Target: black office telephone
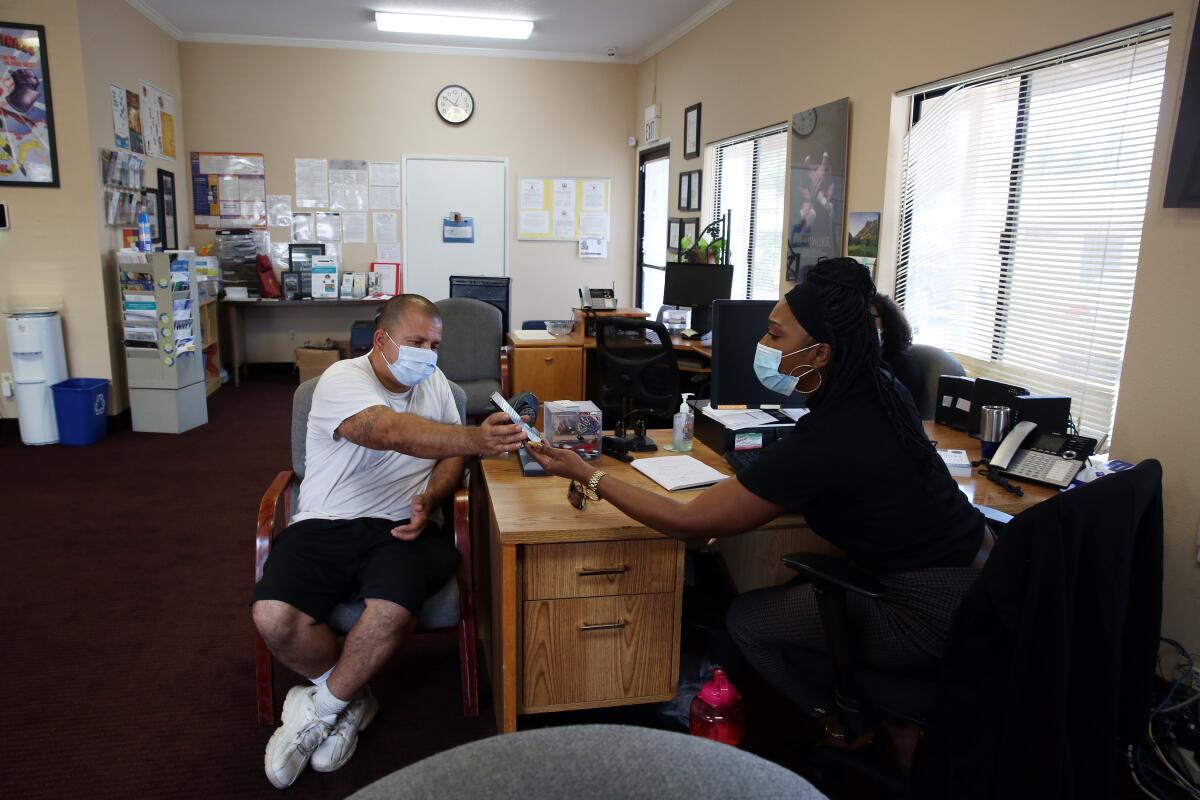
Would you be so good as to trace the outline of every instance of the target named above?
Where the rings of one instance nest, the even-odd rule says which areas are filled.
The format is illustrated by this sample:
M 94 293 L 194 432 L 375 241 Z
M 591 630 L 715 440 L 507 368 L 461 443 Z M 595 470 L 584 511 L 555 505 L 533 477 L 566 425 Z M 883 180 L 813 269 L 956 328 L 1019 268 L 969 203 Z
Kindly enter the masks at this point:
M 1039 433 L 1037 425 L 1030 421 L 1023 421 L 1015 425 L 989 461 L 991 467 L 1006 476 L 1059 488 L 1066 488 L 1085 465 L 1097 444 L 1097 440 L 1081 436 L 1059 433 Z
M 584 286 L 580 288 L 579 292 L 582 310 L 617 310 L 617 304 L 615 293 L 615 288 L 605 288 L 595 289 Z

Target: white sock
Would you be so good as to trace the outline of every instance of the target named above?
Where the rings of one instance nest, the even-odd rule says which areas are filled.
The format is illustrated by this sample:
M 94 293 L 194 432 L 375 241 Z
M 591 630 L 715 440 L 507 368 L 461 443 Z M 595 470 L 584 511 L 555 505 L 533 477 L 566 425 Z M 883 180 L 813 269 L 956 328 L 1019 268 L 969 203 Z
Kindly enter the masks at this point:
M 331 692 L 326 683 L 321 683 L 314 697 L 314 711 L 317 717 L 327 724 L 332 725 L 336 724 L 338 716 L 348 706 L 349 701 L 339 699 Z
M 329 668 L 326 672 L 319 676 L 310 679 L 313 685 L 320 687 L 324 686 L 337 665 L 336 664 Z

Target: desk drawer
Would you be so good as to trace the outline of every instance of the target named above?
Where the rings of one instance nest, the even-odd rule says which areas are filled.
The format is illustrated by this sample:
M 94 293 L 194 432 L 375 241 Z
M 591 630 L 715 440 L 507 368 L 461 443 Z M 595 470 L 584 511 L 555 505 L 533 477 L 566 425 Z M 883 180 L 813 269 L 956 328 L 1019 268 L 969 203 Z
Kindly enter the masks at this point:
M 674 591 L 680 544 L 673 540 L 662 539 L 533 545 L 524 547 L 523 575 L 524 579 L 523 595 L 526 600 L 669 592 Z
M 553 710 L 548 707 L 672 694 L 676 690 L 671 658 L 678 643 L 674 637 L 674 595 L 665 593 L 592 598 L 528 601 L 524 603 L 523 703 L 526 709 Z

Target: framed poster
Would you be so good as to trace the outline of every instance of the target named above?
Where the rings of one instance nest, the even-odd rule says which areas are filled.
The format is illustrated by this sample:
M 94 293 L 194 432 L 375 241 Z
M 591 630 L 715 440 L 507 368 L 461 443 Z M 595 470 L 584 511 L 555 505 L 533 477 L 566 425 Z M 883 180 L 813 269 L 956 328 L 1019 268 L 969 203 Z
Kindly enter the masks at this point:
M 159 189 L 158 202 L 158 217 L 161 225 L 163 249 L 168 250 L 178 249 L 178 228 L 176 214 L 176 201 L 175 178 L 173 173 L 159 168 L 157 172 Z
M 848 147 L 849 100 L 846 98 L 796 113 L 792 117 L 789 136 L 791 171 L 789 178 L 790 209 L 788 222 L 786 280 L 792 283 L 801 281 L 807 268 L 822 258 L 834 258 L 843 255 Z
M 147 188 L 142 190 L 142 201 L 150 218 L 151 228 L 151 239 L 153 244 L 162 246 L 163 242 L 160 211 L 161 205 L 160 193 L 157 189 Z
M 5 69 L 5 78 L 0 84 L 0 185 L 26 186 L 56 188 L 60 186 L 45 33 L 44 26 L 0 21 L 0 61 Z
M 685 109 L 684 142 L 684 159 L 690 159 L 698 157 L 700 153 L 701 115 L 701 104 L 697 103 Z
M 680 242 L 682 234 L 682 220 L 678 218 L 669 218 L 668 222 L 667 245 L 667 249 L 668 253 L 677 254 L 680 249 Z

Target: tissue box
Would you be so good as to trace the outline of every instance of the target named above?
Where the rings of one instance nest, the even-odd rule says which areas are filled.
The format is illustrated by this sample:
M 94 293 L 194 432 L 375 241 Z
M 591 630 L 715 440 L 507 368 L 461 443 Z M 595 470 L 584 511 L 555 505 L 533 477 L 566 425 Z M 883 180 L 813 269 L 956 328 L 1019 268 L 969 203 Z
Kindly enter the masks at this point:
M 585 458 L 597 458 L 601 455 L 602 423 L 602 411 L 591 401 L 547 401 L 544 405 L 544 438 L 551 446 L 572 449 Z

